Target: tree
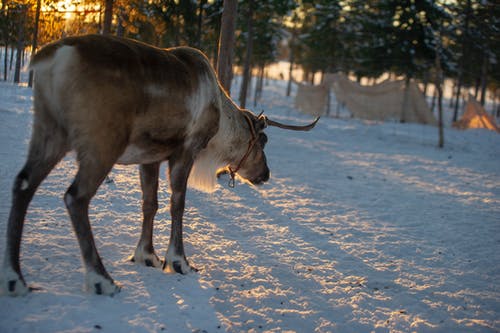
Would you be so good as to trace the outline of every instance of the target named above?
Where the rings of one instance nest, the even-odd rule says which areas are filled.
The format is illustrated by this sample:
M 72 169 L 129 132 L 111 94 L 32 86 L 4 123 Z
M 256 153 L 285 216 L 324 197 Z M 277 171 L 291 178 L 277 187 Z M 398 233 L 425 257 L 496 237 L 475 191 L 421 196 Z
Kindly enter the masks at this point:
M 33 37 L 32 42 L 32 46 L 31 50 L 32 54 L 34 54 L 37 48 L 38 42 L 38 34 L 40 17 L 41 5 L 41 0 L 37 0 L 36 9 L 35 19 Z M 29 75 L 28 86 L 32 88 L 33 80 L 33 72 L 34 71 L 30 70 Z
M 305 56 L 301 61 L 306 71 L 314 73 L 315 71 L 329 72 L 333 71 L 337 66 L 337 59 L 339 59 L 340 52 L 342 48 L 339 43 L 339 20 L 341 7 L 338 1 L 320 0 L 318 1 L 304 1 L 308 9 L 306 9 L 309 13 L 306 17 L 302 34 L 302 42 L 304 46 Z
M 239 21 L 241 32 L 239 36 L 236 51 L 236 57 L 239 64 L 243 66 L 243 76 L 240 94 L 240 103 L 246 104 L 246 97 L 251 77 L 251 70 L 254 65 L 261 67 L 273 60 L 277 58 L 277 45 L 283 33 L 283 26 L 284 16 L 290 13 L 297 5 L 296 1 L 288 0 L 272 0 L 255 3 L 253 0 L 247 0 L 240 3 L 240 12 L 246 13 L 246 15 L 239 15 L 245 19 Z
M 243 69 L 243 76 L 240 91 L 239 100 L 241 108 L 245 108 L 246 104 L 246 100 L 247 96 L 249 83 L 251 76 L 250 69 L 251 71 L 251 60 L 253 49 L 253 27 L 254 21 L 253 17 L 254 7 L 254 0 L 248 0 L 248 5 L 246 18 L 247 20 L 247 27 L 246 36 L 247 34 L 246 43 L 246 48 L 244 64 Z
M 221 21 L 220 37 L 219 42 L 217 68 L 218 77 L 222 85 L 227 92 L 230 93 L 233 70 L 233 62 L 235 38 L 235 29 L 237 13 L 237 0 L 224 0 L 224 8 Z
M 286 97 L 290 96 L 293 78 L 292 76 L 296 53 L 297 30 L 297 26 L 299 23 L 299 15 L 295 11 L 291 19 L 291 25 L 292 23 L 290 38 L 288 43 L 289 49 L 289 58 L 288 56 L 289 64 L 288 79 L 286 93 Z
M 500 7 L 496 1 L 485 1 L 480 3 L 477 12 L 477 16 L 472 18 L 477 22 L 478 32 L 477 42 L 473 44 L 478 46 L 482 52 L 480 75 L 479 83 L 480 81 L 481 95 L 480 102 L 484 107 L 486 98 L 486 90 L 488 85 L 488 81 L 491 81 L 493 87 L 498 86 L 498 80 L 500 68 L 499 62 L 500 60 L 500 40 L 498 37 L 498 32 L 500 29 Z M 493 80 L 497 80 L 496 84 Z
M 145 6 L 147 18 L 156 25 L 152 28 L 155 28 L 157 23 L 161 25 L 160 31 L 156 30 L 155 35 L 156 39 L 155 44 L 161 46 L 196 45 L 198 21 L 196 1 L 188 0 L 154 0 L 148 2 Z
M 456 32 L 460 31 L 455 37 L 457 45 L 461 50 L 457 53 L 457 62 L 458 64 L 456 74 L 457 76 L 455 98 L 455 103 L 453 117 L 453 122 L 456 122 L 458 117 L 458 110 L 462 87 L 464 83 L 464 76 L 468 60 L 470 56 L 470 49 L 468 46 L 471 37 L 470 26 L 472 15 L 472 4 L 471 0 L 466 0 L 465 3 L 462 1 L 453 6 L 448 7 L 458 15 L 463 23 L 461 24 L 457 24 Z
M 20 83 L 20 73 L 22 57 L 25 45 L 26 31 L 25 27 L 26 23 L 26 20 L 28 12 L 28 5 L 20 4 L 18 10 L 19 15 L 20 13 L 20 17 L 17 34 L 16 60 L 15 67 L 14 79 L 14 83 Z
M 113 14 L 113 4 L 114 0 L 104 0 L 105 4 L 104 15 L 103 25 L 102 34 L 106 35 L 111 33 L 111 29 Z
M 444 145 L 444 138 L 443 121 L 442 98 L 443 93 L 442 90 L 443 79 L 442 62 L 441 63 L 442 55 L 442 38 L 441 31 L 435 31 L 435 85 L 437 93 L 438 101 L 438 147 L 443 149 Z

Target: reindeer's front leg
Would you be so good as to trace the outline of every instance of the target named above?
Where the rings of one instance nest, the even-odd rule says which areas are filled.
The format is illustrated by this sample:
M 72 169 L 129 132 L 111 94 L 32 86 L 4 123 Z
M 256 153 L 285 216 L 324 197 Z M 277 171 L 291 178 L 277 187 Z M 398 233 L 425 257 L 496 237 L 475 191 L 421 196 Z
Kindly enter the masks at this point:
M 164 272 L 185 274 L 197 270 L 190 266 L 186 258 L 184 250 L 182 229 L 183 217 L 187 184 L 187 180 L 193 164 L 193 156 L 187 152 L 183 151 L 169 159 L 169 174 L 171 190 L 171 205 L 170 209 L 172 222 L 170 239 L 163 267 Z
M 142 209 L 143 213 L 143 221 L 142 230 L 139 242 L 134 253 L 130 258 L 131 261 L 146 265 L 146 266 L 161 267 L 161 262 L 155 253 L 153 245 L 153 221 L 158 208 L 158 202 L 157 198 L 160 163 L 153 163 L 140 165 L 140 178 L 143 197 Z

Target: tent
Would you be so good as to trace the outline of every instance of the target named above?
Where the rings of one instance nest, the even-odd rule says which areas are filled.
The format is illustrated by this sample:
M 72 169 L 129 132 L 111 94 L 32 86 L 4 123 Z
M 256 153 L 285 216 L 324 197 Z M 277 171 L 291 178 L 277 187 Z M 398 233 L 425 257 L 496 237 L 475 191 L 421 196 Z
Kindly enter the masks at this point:
M 465 108 L 465 111 L 460 120 L 452 124 L 454 125 L 452 126 L 460 129 L 479 128 L 484 128 L 495 131 L 500 132 L 500 130 L 496 123 L 495 119 L 487 113 L 481 105 L 481 104 L 476 101 L 473 96 L 469 95 L 468 101 Z
M 324 84 L 318 85 L 309 85 L 297 83 L 297 92 L 295 98 L 295 108 L 304 113 L 316 116 L 320 116 L 324 114 L 326 110 L 329 99 L 329 86 Z
M 424 95 L 420 91 L 416 83 L 410 80 L 407 90 L 405 88 L 405 80 L 393 81 L 385 81 L 379 84 L 371 86 L 362 86 L 356 82 L 349 80 L 344 74 L 326 74 L 324 82 L 330 83 L 333 88 L 337 101 L 346 106 L 355 118 L 371 120 L 391 120 L 436 125 L 437 121 L 427 105 Z

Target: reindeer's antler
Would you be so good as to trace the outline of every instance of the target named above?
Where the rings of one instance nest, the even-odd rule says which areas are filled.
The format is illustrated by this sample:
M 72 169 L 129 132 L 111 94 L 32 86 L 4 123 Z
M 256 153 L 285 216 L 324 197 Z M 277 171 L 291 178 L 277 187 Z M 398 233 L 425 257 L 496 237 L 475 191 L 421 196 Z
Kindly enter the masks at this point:
M 316 123 L 319 121 L 320 117 L 318 117 L 311 123 L 307 125 L 289 125 L 280 123 L 270 119 L 265 116 L 260 116 L 259 118 L 264 120 L 265 124 L 268 126 L 273 126 L 278 127 L 284 129 L 299 131 L 308 131 L 315 127 Z

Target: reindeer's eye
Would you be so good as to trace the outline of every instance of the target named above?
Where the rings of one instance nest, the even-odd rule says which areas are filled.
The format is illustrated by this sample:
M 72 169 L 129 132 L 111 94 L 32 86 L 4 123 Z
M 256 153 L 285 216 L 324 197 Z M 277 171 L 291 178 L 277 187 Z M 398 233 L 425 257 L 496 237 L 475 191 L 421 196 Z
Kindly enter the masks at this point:
M 263 133 L 260 133 L 259 138 L 259 142 L 263 148 L 265 146 L 268 140 L 267 135 Z

